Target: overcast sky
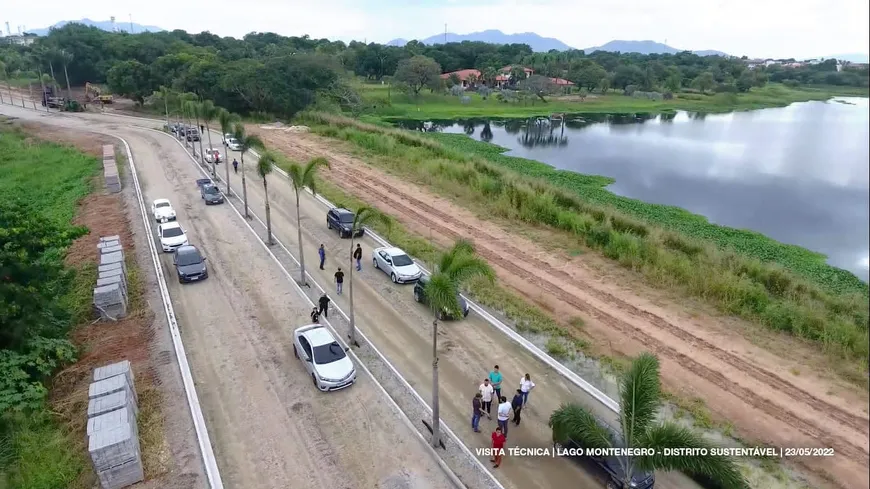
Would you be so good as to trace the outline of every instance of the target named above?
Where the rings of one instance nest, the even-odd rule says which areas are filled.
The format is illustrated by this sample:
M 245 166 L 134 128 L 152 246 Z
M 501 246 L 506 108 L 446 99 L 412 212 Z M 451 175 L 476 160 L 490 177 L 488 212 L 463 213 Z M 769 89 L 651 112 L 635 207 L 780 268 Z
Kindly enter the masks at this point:
M 14 32 L 18 25 L 34 28 L 48 27 L 58 21 L 79 19 L 106 20 L 113 14 L 118 22 L 133 21 L 139 24 L 197 32 L 207 30 L 218 35 L 239 37 L 254 31 L 335 39 L 386 42 L 394 38 L 423 38 L 443 32 L 445 22 L 450 32 L 467 33 L 496 28 L 506 33 L 534 32 L 546 37 L 554 37 L 576 48 L 595 46 L 611 40 L 655 40 L 682 49 L 715 49 L 733 54 L 766 57 L 804 57 L 868 52 L 870 7 L 867 0 L 607 0 L 325 0 L 318 1 L 280 0 L 147 0 L 30 1 L 6 0 L 6 8 L 0 9 L 0 21 L 8 21 Z

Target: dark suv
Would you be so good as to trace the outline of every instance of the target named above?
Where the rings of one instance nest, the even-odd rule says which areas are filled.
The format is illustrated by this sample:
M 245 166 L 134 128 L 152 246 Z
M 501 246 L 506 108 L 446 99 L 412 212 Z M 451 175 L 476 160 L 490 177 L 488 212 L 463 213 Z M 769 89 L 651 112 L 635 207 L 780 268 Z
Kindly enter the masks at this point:
M 355 214 L 347 209 L 341 208 L 333 208 L 328 211 L 326 218 L 326 222 L 329 229 L 336 229 L 342 238 L 350 238 L 351 236 Z M 357 229 L 353 237 L 362 237 L 364 233 L 364 229 Z
M 193 127 L 186 127 L 184 134 L 186 137 L 187 141 L 196 141 L 196 142 L 200 141 L 200 137 L 198 128 Z
M 591 462 L 598 468 L 600 473 L 606 477 L 606 489 L 653 489 L 655 480 L 652 473 L 636 471 L 633 475 L 630 486 L 623 485 L 624 472 L 620 463 L 620 457 L 603 457 L 563 454 L 566 458 L 570 458 L 586 466 Z M 583 446 L 573 439 L 557 440 L 554 432 L 554 449 L 559 450 L 583 450 Z M 622 436 L 603 420 L 596 418 L 599 424 L 610 432 L 611 438 L 614 442 L 614 446 L 623 446 Z
M 200 186 L 201 194 L 201 198 L 205 201 L 206 205 L 218 204 L 222 204 L 224 201 L 224 197 L 218 187 L 210 183 Z
M 428 305 L 428 300 L 425 294 L 425 287 L 428 282 L 429 278 L 427 275 L 423 275 L 416 281 L 414 288 L 414 298 L 416 302 L 426 305 Z M 466 301 L 459 294 L 457 298 L 464 317 L 467 317 L 469 311 L 469 307 Z M 439 315 L 439 319 L 448 320 L 452 320 L 457 319 L 447 312 L 441 312 Z

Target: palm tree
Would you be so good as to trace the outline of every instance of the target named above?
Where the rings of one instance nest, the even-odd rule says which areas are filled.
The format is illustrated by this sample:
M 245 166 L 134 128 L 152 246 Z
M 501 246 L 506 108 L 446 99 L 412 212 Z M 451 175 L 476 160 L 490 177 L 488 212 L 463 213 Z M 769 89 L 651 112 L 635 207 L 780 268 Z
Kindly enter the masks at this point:
M 70 53 L 65 50 L 60 50 L 60 59 L 63 65 L 64 72 L 67 86 L 67 99 L 72 101 L 71 93 L 71 89 L 70 82 L 67 69 L 68 64 L 71 63 L 74 57 L 72 53 Z
M 219 107 L 219 112 L 217 118 L 220 125 L 222 134 L 228 134 L 233 132 L 233 124 L 238 118 L 225 109 Z M 226 174 L 227 196 L 231 195 L 230 177 L 229 166 L 230 166 L 228 158 L 228 147 L 224 144 L 224 152 L 226 168 Z
M 189 93 L 184 93 L 179 96 L 179 104 L 181 109 L 184 125 L 188 127 L 192 126 L 192 104 L 197 98 L 195 94 L 187 92 Z M 196 156 L 196 150 L 193 141 L 189 141 L 192 148 L 194 156 Z M 187 130 L 185 130 L 184 141 L 186 147 L 188 143 Z
M 355 237 L 356 233 L 370 223 L 379 222 L 383 224 L 389 232 L 392 222 L 389 217 L 382 213 L 378 209 L 371 207 L 364 206 L 357 209 L 351 228 L 350 253 L 347 257 L 351 258 L 354 250 Z M 354 312 L 353 277 L 355 266 L 350 266 L 349 285 L 349 307 L 350 311 L 349 324 L 349 342 L 354 345 L 358 345 L 356 341 L 356 333 Z
M 193 101 L 191 105 L 192 111 L 192 115 L 194 116 L 196 124 L 196 130 L 199 131 L 201 126 L 200 122 L 202 118 L 203 108 L 203 103 L 199 100 L 199 96 L 195 101 Z M 200 133 L 199 137 L 200 157 L 201 163 L 204 167 L 206 163 L 204 157 L 203 146 L 202 141 L 204 135 Z
M 233 136 L 239 144 L 240 148 L 240 165 L 242 169 L 243 200 L 244 204 L 244 217 L 250 219 L 248 208 L 246 188 L 246 180 L 244 162 L 244 154 L 252 148 L 264 148 L 262 140 L 255 135 L 246 134 L 246 129 L 242 123 L 234 123 Z
M 596 418 L 590 410 L 576 404 L 564 404 L 550 416 L 549 425 L 553 430 L 554 440 L 573 440 L 589 448 L 648 448 L 661 455 L 665 448 L 708 448 L 713 447 L 701 436 L 690 429 L 671 422 L 656 421 L 656 415 L 661 403 L 659 364 L 657 357 L 645 352 L 635 359 L 623 378 L 620 387 L 621 409 L 619 419 L 621 434 L 616 435 Z M 629 488 L 637 471 L 676 470 L 713 479 L 723 487 L 734 488 L 748 487 L 733 459 L 722 456 L 690 456 L 680 457 L 653 455 L 651 456 L 617 457 L 623 473 L 622 487 Z
M 174 95 L 171 89 L 165 86 L 161 85 L 158 90 L 153 92 L 153 96 L 158 99 L 163 101 L 164 103 L 165 112 L 167 128 L 169 128 L 170 122 L 170 118 L 169 109 L 170 99 Z
M 271 225 L 270 205 L 269 201 L 267 181 L 266 177 L 271 173 L 276 160 L 274 156 L 271 152 L 265 151 L 258 160 L 256 169 L 258 174 L 262 179 L 264 188 L 267 235 L 267 244 L 271 246 L 274 244 Z
M 204 123 L 210 149 L 214 149 L 210 136 L 210 122 L 214 120 L 218 116 L 220 109 L 214 105 L 214 103 L 210 100 L 205 100 L 201 105 L 201 115 Z M 212 166 L 212 177 L 216 177 L 216 159 L 213 159 Z
M 287 170 L 288 175 L 295 192 L 296 201 L 297 229 L 301 271 L 300 284 L 306 284 L 306 274 L 302 238 L 300 211 L 300 191 L 307 186 L 316 196 L 316 181 L 315 176 L 319 167 L 330 167 L 328 160 L 322 157 L 317 157 L 310 160 L 306 165 L 302 166 L 296 163 L 291 164 Z
M 438 351 L 437 347 L 439 319 L 448 316 L 456 318 L 462 317 L 463 312 L 459 303 L 459 290 L 461 285 L 474 278 L 484 278 L 492 282 L 495 277 L 494 272 L 487 262 L 475 254 L 475 248 L 471 242 L 461 239 L 454 243 L 453 247 L 440 255 L 432 274 L 425 285 L 423 292 L 433 314 L 432 365 L 433 369 L 432 432 L 432 446 L 437 448 L 440 443 L 439 387 L 438 366 Z

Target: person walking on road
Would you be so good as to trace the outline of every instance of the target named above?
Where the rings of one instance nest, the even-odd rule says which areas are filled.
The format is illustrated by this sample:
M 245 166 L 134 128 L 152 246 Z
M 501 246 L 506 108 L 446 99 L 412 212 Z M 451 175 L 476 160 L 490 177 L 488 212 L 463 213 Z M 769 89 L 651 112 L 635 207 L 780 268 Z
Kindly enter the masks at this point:
M 506 436 L 500 427 L 497 427 L 492 436 L 492 448 L 495 450 L 493 458 L 489 460 L 494 463 L 493 468 L 498 468 L 502 460 L 503 455 L 504 451 L 504 447 L 506 440 Z
M 508 421 L 510 417 L 511 407 L 511 403 L 507 401 L 506 397 L 502 396 L 499 398 L 500 404 L 498 405 L 497 418 L 498 425 L 506 438 L 508 431 Z
M 519 426 L 521 413 L 523 406 L 523 397 L 521 389 L 517 389 L 516 393 L 513 398 L 511 402 L 511 406 L 513 411 L 513 417 L 512 422 L 517 426 Z
M 326 255 L 324 245 L 322 243 L 318 249 L 318 253 L 320 261 L 320 270 L 324 270 Z
M 234 158 L 233 162 L 232 163 L 234 171 L 234 173 L 238 174 L 237 173 L 238 167 L 238 161 Z
M 328 318 L 328 307 L 330 300 L 325 291 L 321 296 L 318 300 L 319 308 L 318 313 L 324 316 L 324 318 Z
M 484 378 L 483 383 L 479 387 L 479 392 L 482 396 L 482 403 L 488 419 L 491 419 L 491 413 L 492 401 L 494 393 L 494 388 L 490 383 L 488 378 Z
M 311 319 L 313 323 L 319 323 L 320 311 L 319 313 L 318 308 L 315 307 L 310 314 Z
M 499 370 L 499 366 L 495 364 L 494 370 L 489 373 L 489 379 L 494 389 L 497 399 L 502 397 L 501 395 L 501 391 L 502 375 Z
M 361 271 L 361 266 L 362 252 L 361 245 L 357 244 L 356 248 L 354 251 L 352 256 L 356 263 L 356 269 L 357 271 Z
M 522 394 L 523 400 L 523 407 L 527 406 L 529 394 L 535 386 L 534 382 L 530 378 L 530 376 L 527 372 L 521 380 L 520 385 L 520 390 Z
M 479 423 L 480 419 L 483 413 L 482 406 L 482 396 L 480 392 L 477 392 L 474 397 L 472 402 L 472 406 L 473 410 L 471 422 L 473 431 L 480 434 Z
M 344 273 L 340 267 L 339 267 L 334 275 L 336 287 L 337 294 L 340 295 L 342 294 L 343 283 Z

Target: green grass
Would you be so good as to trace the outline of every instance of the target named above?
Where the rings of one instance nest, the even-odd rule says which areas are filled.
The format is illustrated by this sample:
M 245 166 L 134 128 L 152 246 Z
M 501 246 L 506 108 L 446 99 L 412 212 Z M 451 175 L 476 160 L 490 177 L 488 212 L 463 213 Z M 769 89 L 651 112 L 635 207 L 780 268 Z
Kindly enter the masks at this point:
M 300 117 L 317 134 L 350 142 L 358 156 L 389 171 L 453 197 L 475 209 L 495 217 L 534 226 L 543 225 L 556 230 L 576 247 L 597 250 L 600 254 L 641 275 L 653 286 L 673 289 L 712 304 L 724 313 L 735 315 L 815 343 L 857 372 L 867 368 L 868 346 L 868 286 L 852 274 L 825 264 L 823 256 L 798 247 L 782 244 L 758 234 L 714 225 L 702 217 L 678 208 L 656 205 L 616 196 L 602 188 L 610 179 L 558 171 L 540 163 L 503 156 L 502 149 L 461 136 L 425 135 L 367 124 L 343 117 L 308 113 Z
M 385 120 L 406 119 L 424 120 L 437 119 L 441 120 L 490 117 L 505 118 L 519 118 L 556 113 L 654 113 L 681 110 L 707 112 L 725 112 L 783 106 L 796 102 L 828 99 L 834 96 L 868 96 L 868 88 L 822 86 L 790 88 L 780 84 L 772 84 L 741 94 L 714 94 L 678 93 L 673 100 L 654 101 L 624 96 L 620 91 L 610 91 L 605 95 L 595 93 L 584 101 L 567 99 L 563 96 L 548 97 L 546 103 L 538 99 L 508 103 L 498 101 L 494 95 L 485 100 L 476 94 L 467 93 L 471 100 L 463 105 L 458 97 L 441 94 L 422 93 L 415 98 L 387 85 L 356 84 L 367 107 L 375 107 L 369 110 L 369 117 Z
M 58 420 L 53 419 L 47 409 L 33 413 L 23 414 L 10 414 L 4 417 L 4 422 L 9 456 L 9 463 L 6 468 L 0 466 L 0 487 L 12 489 L 51 489 L 66 488 L 77 479 L 88 463 L 83 452 L 76 450 L 75 436 L 81 436 L 81 433 L 69 433 Z

